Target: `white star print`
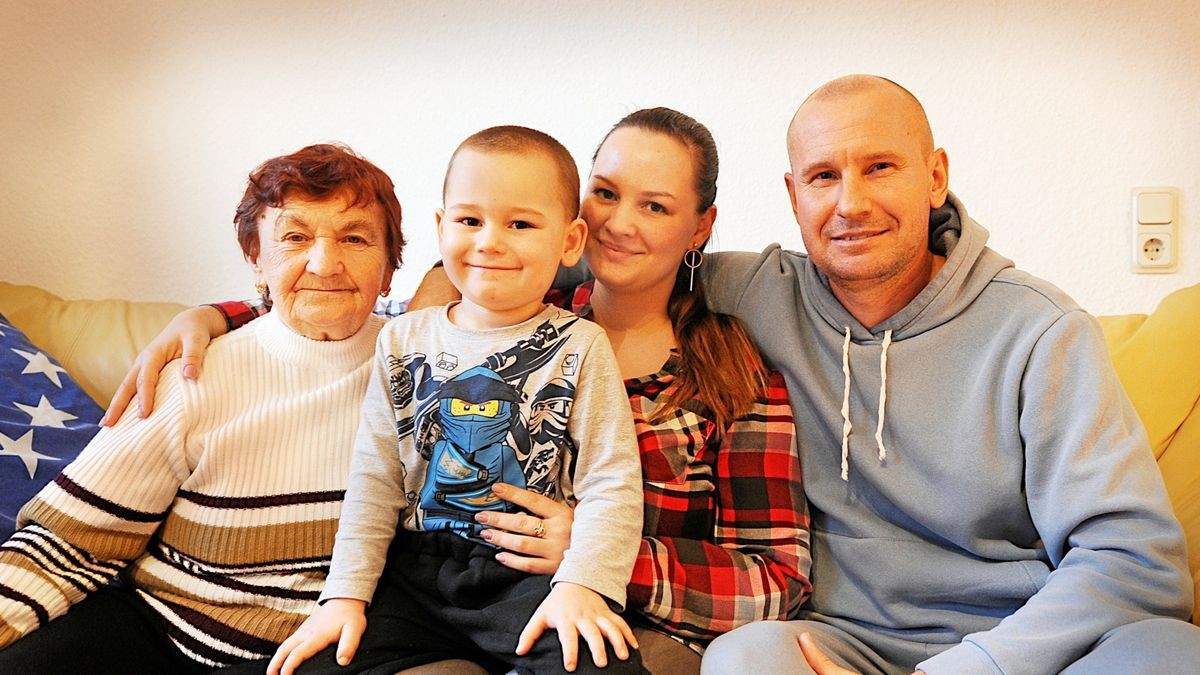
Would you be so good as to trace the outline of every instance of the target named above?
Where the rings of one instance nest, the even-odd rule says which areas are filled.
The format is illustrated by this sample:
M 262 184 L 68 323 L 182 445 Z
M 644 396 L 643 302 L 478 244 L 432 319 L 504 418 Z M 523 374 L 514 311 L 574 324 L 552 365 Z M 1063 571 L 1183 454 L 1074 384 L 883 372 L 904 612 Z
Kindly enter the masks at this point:
M 53 364 L 45 353 L 39 352 L 35 354 L 16 349 L 11 349 L 29 362 L 20 374 L 25 374 L 40 373 L 45 374 L 55 385 L 61 388 L 62 386 L 58 373 L 67 373 L 66 369 Z
M 36 471 L 38 459 L 60 461 L 54 457 L 38 453 L 32 448 L 33 431 L 31 430 L 18 439 L 11 439 L 0 432 L 0 457 L 9 456 L 14 456 L 20 459 L 24 463 L 31 481 Z
M 37 407 L 29 406 L 13 401 L 14 405 L 31 416 L 30 426 L 41 426 L 57 428 L 66 428 L 63 422 L 79 418 L 71 414 L 54 408 L 43 394 Z

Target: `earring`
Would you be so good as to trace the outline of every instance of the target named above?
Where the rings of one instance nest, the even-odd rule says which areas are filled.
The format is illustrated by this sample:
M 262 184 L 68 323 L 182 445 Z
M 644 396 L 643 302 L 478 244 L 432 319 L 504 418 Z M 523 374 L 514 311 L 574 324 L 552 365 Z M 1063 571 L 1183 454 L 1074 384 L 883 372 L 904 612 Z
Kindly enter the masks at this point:
M 380 291 L 379 295 L 382 299 L 388 297 L 389 294 L 391 289 L 385 288 Z
M 685 254 L 683 258 L 684 265 L 689 268 L 690 272 L 689 281 L 689 293 L 693 290 L 694 284 L 695 270 L 701 266 L 704 257 L 703 252 L 696 248 L 690 248 Z
M 264 297 L 266 296 L 268 289 L 267 285 L 261 282 L 257 282 L 254 286 L 259 296 Z

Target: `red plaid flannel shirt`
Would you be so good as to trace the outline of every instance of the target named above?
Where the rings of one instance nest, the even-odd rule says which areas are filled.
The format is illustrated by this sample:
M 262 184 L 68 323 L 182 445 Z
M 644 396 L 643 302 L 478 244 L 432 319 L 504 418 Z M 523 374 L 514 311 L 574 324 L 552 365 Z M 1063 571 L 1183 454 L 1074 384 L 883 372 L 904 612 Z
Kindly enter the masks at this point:
M 642 460 L 644 484 L 644 538 L 628 590 L 630 607 L 638 609 L 653 623 L 684 640 L 704 643 L 747 622 L 792 617 L 811 591 L 808 514 L 790 404 L 782 376 L 771 372 L 750 413 L 734 421 L 718 441 L 714 422 L 704 416 L 705 406 L 698 401 L 686 403 L 658 424 L 648 424 L 659 397 L 674 380 L 679 358 L 674 354 L 659 373 L 626 381 Z M 578 287 L 567 306 L 582 316 L 590 318 L 591 281 Z
M 674 353 L 659 373 L 626 381 L 642 460 L 644 484 L 644 520 L 643 541 L 628 589 L 628 605 L 664 631 L 697 647 L 723 633 L 755 620 L 791 618 L 810 593 L 809 521 L 794 433 L 793 418 L 782 376 L 771 372 L 750 413 L 734 421 L 719 441 L 703 404 L 691 401 L 657 424 L 647 423 L 661 394 L 673 383 L 679 359 Z M 545 300 L 591 319 L 591 281 L 575 288 L 572 298 L 552 289 Z M 217 306 L 234 328 L 267 311 L 261 305 L 235 302 Z M 377 307 L 377 312 L 394 316 L 396 308 Z

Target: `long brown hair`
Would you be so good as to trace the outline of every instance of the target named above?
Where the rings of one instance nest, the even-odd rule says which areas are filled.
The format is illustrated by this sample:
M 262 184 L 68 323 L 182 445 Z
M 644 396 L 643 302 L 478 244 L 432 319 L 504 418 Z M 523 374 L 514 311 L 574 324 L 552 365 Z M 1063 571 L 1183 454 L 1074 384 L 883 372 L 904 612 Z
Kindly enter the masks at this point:
M 697 399 L 707 407 L 717 427 L 716 432 L 720 437 L 732 421 L 747 414 L 752 408 L 763 380 L 764 367 L 758 351 L 741 322 L 734 317 L 709 310 L 702 283 L 703 265 L 695 270 L 696 283 L 690 284 L 692 272 L 681 260 L 668 304 L 668 313 L 676 339 L 680 347 L 680 363 L 675 382 L 666 393 L 666 399 L 649 419 L 652 423 L 660 421 L 688 400 Z M 699 214 L 705 213 L 715 202 L 719 164 L 716 145 L 710 132 L 704 125 L 687 115 L 669 108 L 658 107 L 635 111 L 617 122 L 605 138 L 617 129 L 631 127 L 665 135 L 683 144 L 692 155 Z M 708 245 L 706 239 L 699 248 L 703 250 Z

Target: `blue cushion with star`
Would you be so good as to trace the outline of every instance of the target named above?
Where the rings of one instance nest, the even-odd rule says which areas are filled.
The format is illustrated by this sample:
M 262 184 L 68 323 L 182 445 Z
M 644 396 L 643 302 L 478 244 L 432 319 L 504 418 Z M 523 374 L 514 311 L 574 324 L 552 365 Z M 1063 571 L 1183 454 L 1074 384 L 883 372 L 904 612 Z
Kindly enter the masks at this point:
M 16 515 L 24 504 L 78 455 L 99 429 L 97 423 L 103 411 L 66 373 L 56 360 L 30 342 L 24 334 L 0 315 L 0 541 L 6 540 L 14 532 Z

